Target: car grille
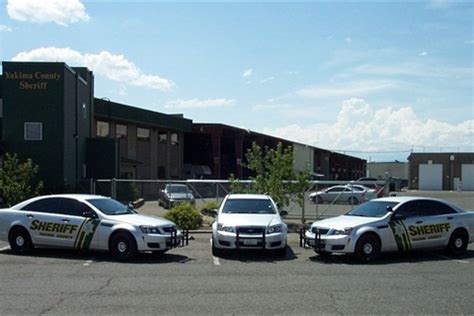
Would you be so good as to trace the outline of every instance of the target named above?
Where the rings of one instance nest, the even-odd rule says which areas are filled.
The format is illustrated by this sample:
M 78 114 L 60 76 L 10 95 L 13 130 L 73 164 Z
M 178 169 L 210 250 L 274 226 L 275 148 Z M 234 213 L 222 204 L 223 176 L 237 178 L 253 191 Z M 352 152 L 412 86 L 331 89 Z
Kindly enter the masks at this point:
M 237 227 L 237 232 L 238 230 L 239 234 L 256 235 L 262 235 L 265 231 L 265 227 L 246 226 L 242 226 L 244 227 Z
M 312 228 L 312 233 L 316 234 L 317 233 L 321 234 L 322 235 L 326 235 L 329 231 L 329 229 L 326 229 L 315 227 Z

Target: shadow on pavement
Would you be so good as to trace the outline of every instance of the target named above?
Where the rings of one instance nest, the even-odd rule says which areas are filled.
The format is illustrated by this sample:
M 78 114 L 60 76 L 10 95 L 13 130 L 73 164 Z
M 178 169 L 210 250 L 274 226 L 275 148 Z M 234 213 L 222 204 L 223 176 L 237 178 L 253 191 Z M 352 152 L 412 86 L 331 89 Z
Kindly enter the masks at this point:
M 416 263 L 420 262 L 437 261 L 464 260 L 469 260 L 474 258 L 474 250 L 467 250 L 466 253 L 460 256 L 453 256 L 442 250 L 436 251 L 415 251 L 407 253 L 391 253 L 383 254 L 376 260 L 368 262 L 361 261 L 350 255 L 339 254 L 329 255 L 319 255 L 315 254 L 314 256 L 309 258 L 312 261 L 327 264 L 347 264 L 354 265 L 361 264 L 365 265 L 369 264 L 378 265 L 384 265 L 404 263 Z
M 9 249 L 0 252 L 2 254 L 12 256 L 38 258 L 50 258 L 81 261 L 93 260 L 95 262 L 110 262 L 134 264 L 148 264 L 179 263 L 186 263 L 194 260 L 187 257 L 187 256 L 165 253 L 140 253 L 130 260 L 123 262 L 117 260 L 107 252 L 95 252 L 97 251 L 86 252 L 74 250 L 54 249 L 35 249 L 28 253 L 24 254 L 15 254 Z
M 288 246 L 285 255 L 279 255 L 276 251 L 272 250 L 251 249 L 231 250 L 226 250 L 221 253 L 218 257 L 222 259 L 228 260 L 239 261 L 246 263 L 255 262 L 268 262 L 273 263 L 281 261 L 288 261 L 298 259 L 294 252 L 290 246 Z

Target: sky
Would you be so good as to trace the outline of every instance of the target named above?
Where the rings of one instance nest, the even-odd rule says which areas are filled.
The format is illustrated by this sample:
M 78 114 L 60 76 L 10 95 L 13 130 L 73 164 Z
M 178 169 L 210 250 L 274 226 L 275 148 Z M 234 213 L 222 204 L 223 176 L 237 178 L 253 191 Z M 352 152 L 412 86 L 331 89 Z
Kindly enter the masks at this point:
M 9 0 L 0 2 L 0 60 L 5 61 L 60 61 L 72 66 L 86 66 L 95 73 L 95 97 L 169 114 L 180 113 L 198 123 L 222 123 L 364 158 L 370 161 L 405 161 L 410 152 L 445 152 L 474 151 L 474 1 L 389 1 L 237 2 L 84 1 L 78 0 Z

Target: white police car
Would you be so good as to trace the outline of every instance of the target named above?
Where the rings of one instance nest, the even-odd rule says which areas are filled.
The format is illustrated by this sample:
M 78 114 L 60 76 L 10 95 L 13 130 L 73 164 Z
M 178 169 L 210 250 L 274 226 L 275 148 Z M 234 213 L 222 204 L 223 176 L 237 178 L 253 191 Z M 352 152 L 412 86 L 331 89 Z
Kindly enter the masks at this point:
M 357 258 L 367 261 L 377 258 L 381 252 L 398 251 L 405 251 L 430 248 L 445 248 L 456 256 L 465 252 L 469 243 L 474 241 L 474 212 L 466 211 L 457 206 L 445 201 L 437 199 L 417 197 L 390 197 L 372 200 L 353 209 L 344 215 L 332 218 L 314 222 L 309 230 L 301 232 L 301 244 L 312 247 L 318 254 L 343 253 L 354 254 Z
M 174 223 L 164 219 L 140 215 L 132 209 L 111 198 L 94 195 L 82 195 L 70 194 L 68 195 L 56 195 L 42 196 L 30 199 L 7 209 L 0 209 L 0 240 L 9 241 L 12 252 L 19 253 L 24 253 L 35 247 L 45 247 L 68 248 L 80 250 L 98 250 L 109 251 L 119 260 L 128 260 L 138 252 L 153 252 L 162 253 L 174 247 L 184 244 L 182 232 L 178 231 Z
M 225 249 L 271 249 L 276 251 L 280 255 L 286 254 L 287 240 L 287 225 L 282 221 L 277 206 L 270 196 L 266 195 L 252 194 L 230 194 L 225 197 L 218 211 L 217 219 L 212 226 L 212 251 L 214 255 L 219 255 Z M 286 212 L 282 211 L 283 216 Z

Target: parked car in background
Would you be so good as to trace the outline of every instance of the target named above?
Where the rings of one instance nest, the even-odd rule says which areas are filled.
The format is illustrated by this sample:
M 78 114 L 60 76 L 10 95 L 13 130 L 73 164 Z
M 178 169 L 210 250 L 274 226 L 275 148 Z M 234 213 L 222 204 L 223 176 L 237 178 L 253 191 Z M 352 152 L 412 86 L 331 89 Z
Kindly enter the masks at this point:
M 320 191 L 314 192 L 309 195 L 309 199 L 314 203 L 322 204 L 323 203 L 338 203 L 345 202 L 356 205 L 372 199 L 377 198 L 377 194 L 375 190 L 369 188 L 362 185 L 354 184 L 353 185 L 349 184 L 350 185 L 336 185 Z
M 158 204 L 163 207 L 169 209 L 175 205 L 179 203 L 190 203 L 191 205 L 195 205 L 195 198 L 193 194 L 189 188 L 184 184 L 166 184 L 165 188 L 159 191 L 158 200 Z
M 277 206 L 270 196 L 257 194 L 231 194 L 226 196 L 218 211 L 218 215 L 212 226 L 212 251 L 213 255 L 217 256 L 227 249 L 258 249 L 265 250 L 270 249 L 276 251 L 277 254 L 283 256 L 286 254 L 287 242 L 287 226 L 282 220 L 280 215 L 285 216 L 286 211 L 278 211 Z
M 367 187 L 376 191 L 377 195 L 377 197 L 384 197 L 384 186 L 377 184 L 377 181 L 380 181 L 376 178 L 366 177 L 362 177 L 358 179 L 357 179 L 355 183 L 366 186 Z

